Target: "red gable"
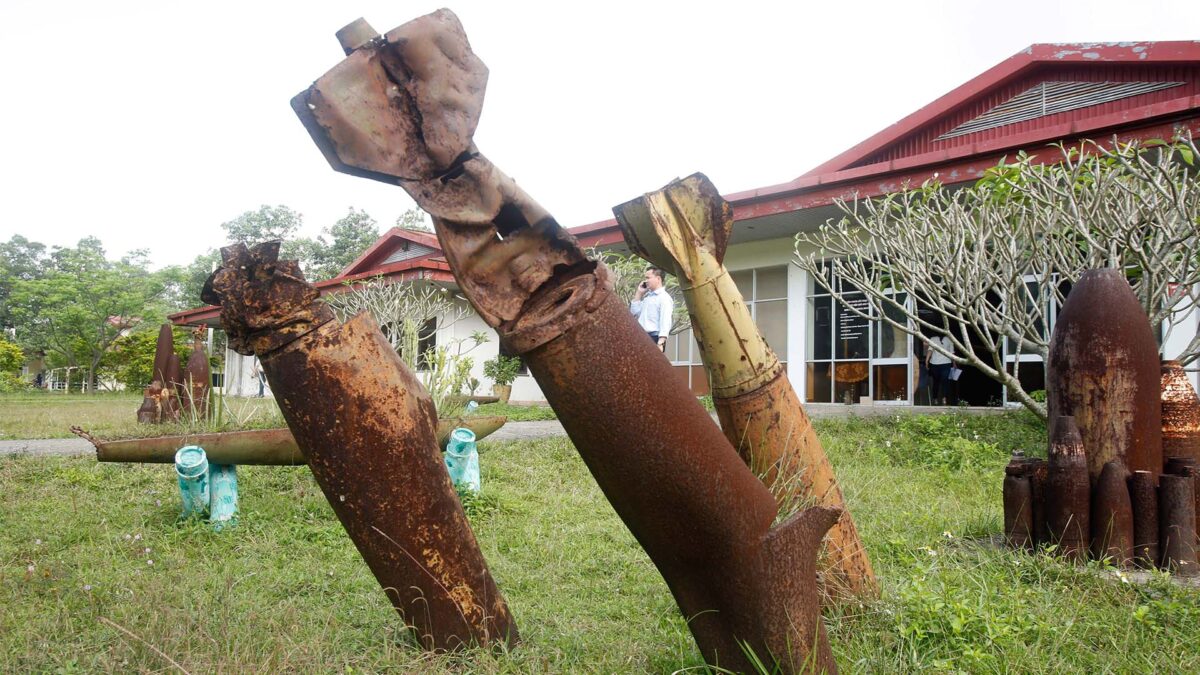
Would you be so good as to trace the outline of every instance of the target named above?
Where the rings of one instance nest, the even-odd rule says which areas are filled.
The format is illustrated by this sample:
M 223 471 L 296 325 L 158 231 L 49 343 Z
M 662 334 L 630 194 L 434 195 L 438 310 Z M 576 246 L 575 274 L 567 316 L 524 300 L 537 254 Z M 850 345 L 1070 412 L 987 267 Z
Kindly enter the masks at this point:
M 355 276 L 368 273 L 384 266 L 404 261 L 440 258 L 442 251 L 435 234 L 393 227 L 381 236 L 353 262 L 340 272 L 339 277 Z

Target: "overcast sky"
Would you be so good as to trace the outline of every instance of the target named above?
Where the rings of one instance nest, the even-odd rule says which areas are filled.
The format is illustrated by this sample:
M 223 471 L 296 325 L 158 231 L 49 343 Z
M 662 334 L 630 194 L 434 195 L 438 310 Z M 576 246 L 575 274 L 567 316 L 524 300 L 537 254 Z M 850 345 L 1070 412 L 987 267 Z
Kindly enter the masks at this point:
M 957 0 L 952 2 L 833 0 L 822 2 L 492 2 L 450 3 L 491 74 L 477 142 L 482 151 L 568 227 L 610 218 L 610 207 L 695 171 L 703 171 L 726 193 L 789 181 L 1035 42 L 1198 39 L 1194 1 Z M 1 0 L 0 5 L 0 72 L 4 88 L 0 113 L 4 152 L 0 164 L 0 241 L 17 234 L 51 245 L 71 245 L 86 235 L 99 236 L 111 255 L 147 247 L 156 266 L 184 263 L 224 241 L 220 223 L 263 204 L 284 204 L 304 214 L 304 235 L 315 235 L 355 206 L 373 215 L 385 230 L 413 203 L 401 189 L 332 172 L 289 108 L 288 100 L 343 58 L 332 33 L 361 14 L 381 33 L 442 5 L 423 2 L 172 2 Z

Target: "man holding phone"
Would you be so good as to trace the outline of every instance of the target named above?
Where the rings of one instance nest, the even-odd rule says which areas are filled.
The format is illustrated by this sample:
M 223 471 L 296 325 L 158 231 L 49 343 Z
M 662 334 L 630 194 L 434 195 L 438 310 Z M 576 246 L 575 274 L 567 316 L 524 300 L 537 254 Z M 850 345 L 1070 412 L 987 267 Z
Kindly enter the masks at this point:
M 655 267 L 649 267 L 645 273 L 645 278 L 639 285 L 629 310 L 661 351 L 665 351 L 666 341 L 670 333 L 673 308 L 673 300 L 664 288 L 664 271 Z

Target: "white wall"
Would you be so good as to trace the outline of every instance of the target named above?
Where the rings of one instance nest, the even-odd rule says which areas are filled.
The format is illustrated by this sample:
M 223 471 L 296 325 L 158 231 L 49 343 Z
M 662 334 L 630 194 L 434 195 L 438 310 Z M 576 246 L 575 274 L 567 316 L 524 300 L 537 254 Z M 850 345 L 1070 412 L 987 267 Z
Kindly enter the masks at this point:
M 472 312 L 467 316 L 451 326 L 440 328 L 436 339 L 438 345 L 449 345 L 451 340 L 468 340 L 475 331 L 485 331 L 489 340 L 465 354 L 473 359 L 472 376 L 479 380 L 481 384 L 476 393 L 480 395 L 490 395 L 493 382 L 483 374 L 483 364 L 494 357 L 499 353 L 499 335 L 477 315 Z M 544 402 L 545 398 L 533 377 L 521 374 L 514 382 L 510 400 L 516 402 Z M 464 347 L 471 343 L 465 342 Z

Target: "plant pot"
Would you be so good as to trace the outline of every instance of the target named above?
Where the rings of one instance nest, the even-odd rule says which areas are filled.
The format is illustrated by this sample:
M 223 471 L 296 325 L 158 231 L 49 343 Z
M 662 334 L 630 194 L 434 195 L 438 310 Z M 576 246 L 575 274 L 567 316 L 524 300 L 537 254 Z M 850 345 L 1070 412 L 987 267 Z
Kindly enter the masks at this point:
M 504 404 L 508 404 L 511 395 L 512 385 L 504 385 L 494 384 L 492 388 L 494 396 L 498 397 L 500 403 Z
M 482 416 L 478 417 L 439 419 L 437 433 L 439 447 L 444 448 L 451 432 L 457 428 L 467 428 L 475 434 L 476 440 L 480 440 L 493 433 L 504 425 L 507 420 L 507 416 Z

